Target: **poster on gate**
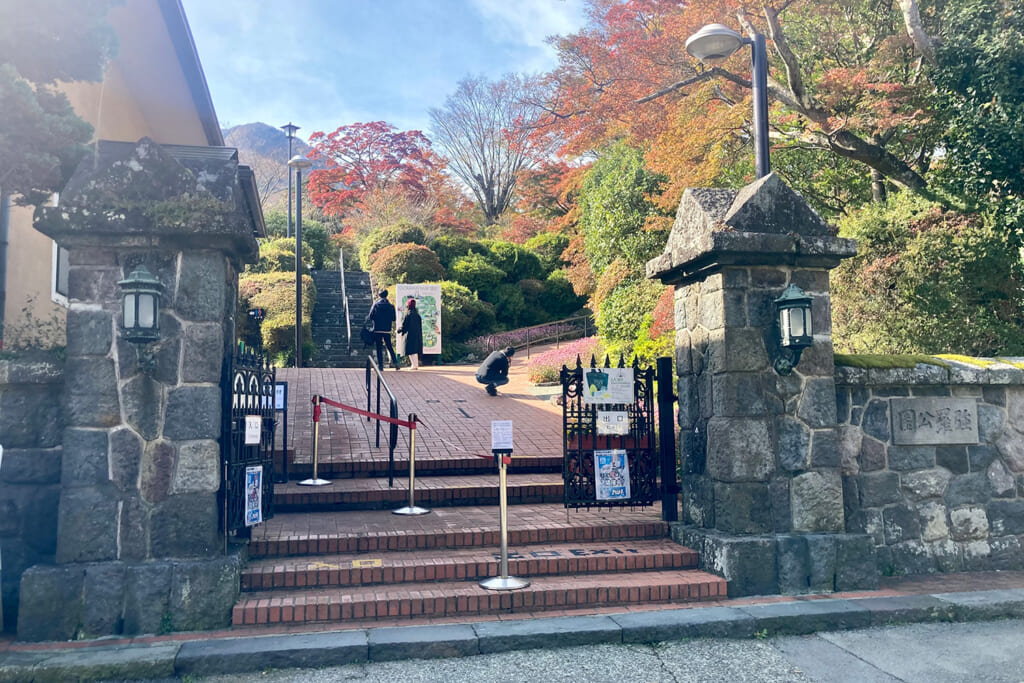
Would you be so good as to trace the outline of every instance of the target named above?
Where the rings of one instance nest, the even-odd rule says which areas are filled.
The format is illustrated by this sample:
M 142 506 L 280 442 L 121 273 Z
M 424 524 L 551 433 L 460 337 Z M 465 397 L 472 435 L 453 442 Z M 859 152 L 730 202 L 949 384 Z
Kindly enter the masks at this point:
M 246 527 L 263 523 L 262 512 L 262 486 L 263 466 L 251 466 L 246 468 L 244 493 L 245 497 L 244 519 Z
M 624 449 L 594 450 L 594 464 L 596 495 L 597 501 L 630 500 L 630 480 L 627 453 Z
M 634 374 L 632 368 L 586 368 L 583 372 L 583 401 L 585 405 L 608 404 L 628 404 L 634 402 Z
M 396 324 L 396 329 L 401 328 L 407 309 L 407 302 L 411 299 L 415 299 L 417 308 L 422 320 L 423 342 L 423 354 L 440 354 L 442 349 L 441 322 L 441 288 L 439 284 L 397 284 L 396 289 L 396 299 L 395 304 L 397 317 Z M 399 355 L 405 355 L 405 342 L 404 335 L 396 335 L 396 350 Z

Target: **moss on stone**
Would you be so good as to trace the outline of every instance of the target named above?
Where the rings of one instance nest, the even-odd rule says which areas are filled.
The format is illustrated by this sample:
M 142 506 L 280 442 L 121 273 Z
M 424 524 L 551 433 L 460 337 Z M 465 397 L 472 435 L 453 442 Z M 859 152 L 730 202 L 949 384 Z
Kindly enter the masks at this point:
M 953 361 L 982 368 L 988 368 L 996 364 L 998 362 L 988 358 L 984 358 L 954 354 L 940 354 L 938 357 L 946 360 Z
M 949 369 L 950 365 L 936 357 L 923 354 L 845 354 L 835 353 L 834 358 L 835 365 L 839 366 L 872 369 L 913 368 L 920 364 L 933 365 Z

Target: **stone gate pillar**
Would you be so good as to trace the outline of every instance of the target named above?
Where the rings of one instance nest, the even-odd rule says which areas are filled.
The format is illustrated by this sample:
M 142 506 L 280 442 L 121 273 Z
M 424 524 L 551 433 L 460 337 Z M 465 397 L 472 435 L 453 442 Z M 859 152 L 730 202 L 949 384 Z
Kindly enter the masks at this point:
M 679 403 L 679 438 L 683 467 L 683 522 L 672 531 L 678 540 L 700 551 L 702 565 L 727 579 L 730 595 L 853 589 L 877 583 L 872 543 L 867 536 L 845 534 L 831 331 L 829 270 L 857 252 L 853 240 L 839 238 L 802 198 L 772 174 L 740 190 L 688 189 L 684 194 L 664 253 L 647 264 L 647 276 L 675 286 L 676 353 Z M 811 294 L 814 342 L 791 375 L 779 375 L 772 366 L 779 353 L 774 301 L 791 282 Z
M 233 345 L 238 270 L 257 256 L 251 196 L 242 191 L 235 149 L 163 147 L 145 138 L 137 143 L 99 142 L 95 153 L 78 167 L 56 206 L 37 211 L 36 227 L 70 251 L 65 389 L 61 401 L 65 422 L 55 565 L 32 567 L 22 577 L 18 633 L 23 640 L 61 639 L 226 626 L 238 593 L 240 564 L 237 553 L 226 555 L 219 523 L 220 452 L 223 368 Z M 142 263 L 163 284 L 159 341 L 144 346 L 121 340 L 121 293 L 117 283 Z

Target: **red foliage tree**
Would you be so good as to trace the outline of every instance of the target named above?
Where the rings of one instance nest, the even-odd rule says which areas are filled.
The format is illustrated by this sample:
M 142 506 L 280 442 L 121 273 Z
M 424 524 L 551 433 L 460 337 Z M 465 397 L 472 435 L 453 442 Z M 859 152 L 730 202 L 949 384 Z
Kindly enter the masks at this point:
M 309 158 L 326 161 L 327 168 L 313 171 L 309 174 L 308 191 L 312 202 L 327 215 L 340 215 L 356 204 L 367 191 L 398 186 L 413 196 L 422 197 L 428 194 L 445 163 L 431 151 L 431 142 L 420 131 L 400 131 L 384 121 L 368 122 L 339 127 L 333 133 L 315 132 L 308 141 L 314 146 Z

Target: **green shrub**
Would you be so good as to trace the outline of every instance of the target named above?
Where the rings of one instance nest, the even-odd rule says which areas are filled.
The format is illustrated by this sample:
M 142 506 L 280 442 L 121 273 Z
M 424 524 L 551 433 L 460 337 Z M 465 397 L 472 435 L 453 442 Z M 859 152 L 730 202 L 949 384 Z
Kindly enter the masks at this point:
M 457 235 L 441 235 L 430 242 L 429 246 L 438 256 L 443 266 L 447 269 L 451 268 L 453 261 L 459 257 L 475 253 L 482 255 L 488 253 L 487 248 L 479 242 Z
M 520 281 L 517 285 L 521 292 L 524 302 L 524 307 L 519 319 L 519 326 L 533 326 L 549 321 L 551 317 L 546 309 L 544 298 L 544 283 L 535 279 L 526 279 Z
M 943 209 L 915 196 L 897 196 L 884 205 L 868 205 L 842 222 L 840 235 L 858 239 L 858 256 L 843 262 L 832 274 L 833 329 L 836 351 L 852 353 L 957 353 L 975 356 L 1018 355 L 1024 353 L 1024 269 L 1017 241 L 991 215 L 962 213 Z
M 499 283 L 505 279 L 506 273 L 492 264 L 482 255 L 473 253 L 465 256 L 457 257 L 453 262 L 449 270 L 449 277 L 460 284 L 490 300 L 493 292 Z
M 378 287 L 388 287 L 397 283 L 417 283 L 438 280 L 444 277 L 446 272 L 435 254 L 425 246 L 417 244 L 401 243 L 386 247 L 375 254 L 371 264 L 370 271 Z
M 522 325 L 521 320 L 525 307 L 524 294 L 517 284 L 502 283 L 497 286 L 486 299 L 494 305 L 497 321 L 503 327 L 510 329 Z
M 578 313 L 584 306 L 586 302 L 586 297 L 577 295 L 568 279 L 566 269 L 553 271 L 544 282 L 544 289 L 542 297 L 543 306 L 552 320 L 562 319 Z
M 541 279 L 544 275 L 544 269 L 539 258 L 525 247 L 510 242 L 491 240 L 482 242 L 488 247 L 489 253 L 487 257 L 491 263 L 506 274 L 505 281 L 509 283 L 516 283 L 524 279 Z
M 608 351 L 614 357 L 620 354 L 628 358 L 632 356 L 638 340 L 650 339 L 649 330 L 653 320 L 653 312 L 665 287 L 655 281 L 635 279 L 627 279 L 609 293 L 599 306 L 595 316 L 595 322 Z
M 439 283 L 442 290 L 442 347 L 451 342 L 463 342 L 471 338 L 494 330 L 496 325 L 493 305 L 479 299 L 476 294 L 458 283 L 450 281 L 443 281 Z
M 333 268 L 337 266 L 337 250 L 331 246 L 327 228 L 320 221 L 304 218 L 302 227 L 303 252 L 310 255 L 304 261 L 314 269 Z M 291 237 L 286 237 L 288 232 L 287 219 L 287 213 L 279 211 L 267 211 L 264 216 L 268 240 L 276 241 L 289 238 L 293 243 L 295 238 L 294 232 L 295 226 L 293 221 Z M 290 252 L 294 255 L 294 246 Z M 294 270 L 294 263 L 290 269 Z
M 538 257 L 546 273 L 551 273 L 562 268 L 566 263 L 561 259 L 562 254 L 568 246 L 570 241 L 569 236 L 558 233 L 545 232 L 536 235 L 525 242 L 524 247 Z
M 279 238 L 271 240 L 261 240 L 259 245 L 260 251 L 260 258 L 258 263 L 249 266 L 249 272 L 259 273 L 282 272 L 295 272 L 295 239 Z M 313 253 L 309 245 L 303 243 L 303 273 L 308 272 L 308 266 L 313 260 Z
M 410 243 L 422 245 L 426 245 L 426 237 L 423 228 L 405 221 L 401 222 L 372 231 L 362 240 L 359 249 L 360 262 L 364 270 L 369 270 L 374 256 L 380 250 L 391 245 L 403 243 Z
M 258 346 L 258 330 L 255 324 L 248 316 L 248 311 L 254 308 L 264 308 L 265 318 L 261 326 L 263 351 L 279 366 L 291 366 L 294 360 L 295 316 L 295 273 L 279 272 L 261 274 L 245 274 L 239 278 L 239 287 L 236 336 L 250 346 Z M 302 279 L 303 297 L 303 360 L 313 359 L 316 350 L 312 340 L 311 327 L 312 312 L 316 299 L 316 291 L 311 277 L 304 275 Z
M 344 266 L 346 271 L 352 271 L 361 270 L 361 265 L 359 261 L 358 247 L 355 235 L 351 233 L 344 232 L 330 235 L 330 248 L 334 254 L 334 267 L 336 267 L 337 255 L 340 249 L 343 254 L 345 262 Z

